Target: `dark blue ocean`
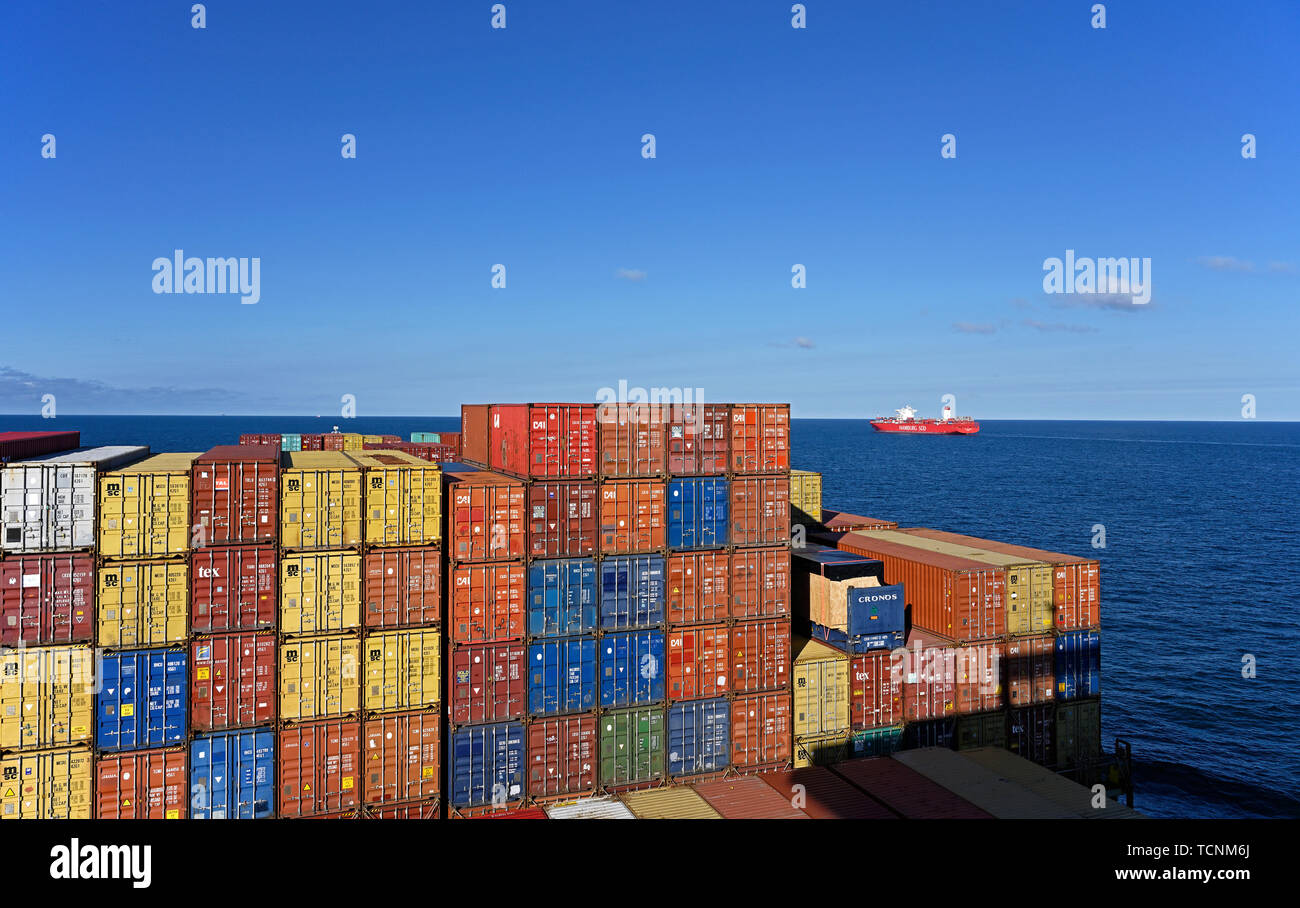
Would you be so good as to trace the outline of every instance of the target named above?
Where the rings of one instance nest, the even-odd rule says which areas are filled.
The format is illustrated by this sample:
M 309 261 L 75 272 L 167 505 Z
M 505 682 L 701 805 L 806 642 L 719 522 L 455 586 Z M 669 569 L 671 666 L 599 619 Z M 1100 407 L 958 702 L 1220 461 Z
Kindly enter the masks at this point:
M 1300 569 L 1295 505 L 1300 484 L 1300 423 L 1252 423 L 983 421 L 981 434 L 968 437 L 909 437 L 874 433 L 865 421 L 795 419 L 793 423 L 794 466 L 823 472 L 826 507 L 899 521 L 900 526 L 928 526 L 1093 557 L 1102 562 L 1103 630 L 1103 744 L 1121 736 L 1132 743 L 1136 762 L 1136 807 L 1149 815 L 1179 817 L 1300 817 L 1300 760 L 1296 756 L 1300 719 L 1300 635 L 1297 631 L 1300 598 L 1290 572 Z M 235 441 L 241 432 L 323 432 L 342 421 L 303 417 L 120 417 L 0 417 L 0 429 L 79 428 L 85 444 L 147 443 L 154 451 L 198 450 Z M 397 434 L 458 429 L 457 417 L 347 419 L 348 431 Z M 1255 659 L 1256 677 L 1243 678 L 1243 656 Z M 1092 547 L 1097 524 L 1105 528 L 1105 548 Z

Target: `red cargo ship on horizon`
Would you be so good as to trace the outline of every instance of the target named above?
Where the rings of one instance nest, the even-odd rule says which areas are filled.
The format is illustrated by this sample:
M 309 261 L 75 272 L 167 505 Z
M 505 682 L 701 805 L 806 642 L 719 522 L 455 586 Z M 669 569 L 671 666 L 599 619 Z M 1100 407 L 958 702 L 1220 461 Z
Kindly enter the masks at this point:
M 875 430 L 885 432 L 915 434 L 977 434 L 980 429 L 979 423 L 968 417 L 954 417 L 950 406 L 945 405 L 941 419 L 917 419 L 915 409 L 907 406 L 896 410 L 896 417 L 871 419 L 870 424 Z

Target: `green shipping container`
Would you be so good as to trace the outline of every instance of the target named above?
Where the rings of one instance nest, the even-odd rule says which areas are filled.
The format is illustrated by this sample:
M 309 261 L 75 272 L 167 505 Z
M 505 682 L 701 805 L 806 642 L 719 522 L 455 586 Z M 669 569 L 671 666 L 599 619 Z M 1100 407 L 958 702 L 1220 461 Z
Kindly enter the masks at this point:
M 960 751 L 982 747 L 993 747 L 1006 748 L 1008 739 L 1007 732 L 1007 714 L 1003 711 L 959 715 L 956 720 L 954 741 L 955 749 Z
M 899 725 L 852 732 L 849 742 L 849 758 L 887 756 L 901 749 L 903 731 L 904 725 Z
M 622 786 L 651 781 L 662 778 L 665 772 L 665 712 L 660 708 L 636 708 L 608 713 L 600 718 L 599 752 L 601 765 L 600 780 L 603 786 Z
M 1075 769 L 1085 764 L 1097 763 L 1101 756 L 1101 702 L 1099 698 L 1090 700 L 1061 701 L 1056 704 L 1056 732 L 1057 766 L 1059 770 Z
M 440 433 L 436 432 L 412 432 L 410 438 L 411 443 L 441 443 Z

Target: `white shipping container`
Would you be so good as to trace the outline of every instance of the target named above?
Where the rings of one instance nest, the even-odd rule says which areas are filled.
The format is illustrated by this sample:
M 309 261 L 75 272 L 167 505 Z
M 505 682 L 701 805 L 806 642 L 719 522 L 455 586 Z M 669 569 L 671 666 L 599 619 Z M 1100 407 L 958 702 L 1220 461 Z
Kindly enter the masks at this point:
M 99 472 L 117 469 L 148 456 L 150 448 L 139 446 L 104 446 L 76 450 L 8 464 L 0 470 L 0 550 L 17 553 L 86 549 L 95 545 L 95 513 Z
M 636 819 L 635 815 L 623 802 L 611 797 L 589 797 L 574 801 L 552 804 L 545 807 L 548 819 Z

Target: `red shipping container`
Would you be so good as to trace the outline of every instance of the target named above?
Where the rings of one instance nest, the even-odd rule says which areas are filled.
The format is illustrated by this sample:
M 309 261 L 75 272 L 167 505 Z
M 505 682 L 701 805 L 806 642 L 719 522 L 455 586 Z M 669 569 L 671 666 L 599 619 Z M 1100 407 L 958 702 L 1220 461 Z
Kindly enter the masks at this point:
M 598 460 L 598 437 L 595 404 L 533 403 L 493 405 L 490 410 L 488 463 L 492 469 L 526 478 L 592 478 L 596 476 Z
M 461 409 L 462 415 L 461 442 L 462 453 L 466 462 L 487 467 L 489 456 L 489 420 L 490 404 L 463 404 Z
M 368 551 L 363 558 L 364 577 L 365 627 L 382 629 L 412 626 L 432 626 L 439 623 L 441 616 L 441 553 L 437 545 L 386 549 L 379 548 Z
M 723 819 L 753 820 L 782 819 L 810 819 L 809 815 L 793 804 L 794 799 L 785 797 L 760 779 L 751 777 L 721 779 L 694 785 L 693 790 L 719 813 Z
M 329 451 L 343 451 L 345 442 L 343 433 L 326 433 L 321 436 L 322 440 L 322 450 Z
M 667 598 L 667 620 L 670 625 L 675 625 L 725 621 L 729 615 L 728 604 L 728 585 L 731 573 L 731 558 L 726 551 L 671 552 L 667 558 L 668 587 Z
M 758 777 L 780 794 L 789 798 L 813 819 L 898 819 L 897 815 L 828 768 L 821 766 L 808 766 L 795 769 L 763 773 Z
M 733 679 L 732 690 L 737 694 L 789 688 L 790 679 L 791 641 L 791 625 L 789 620 L 737 621 L 731 628 L 732 675 Z
M 897 522 L 870 517 L 828 510 L 823 508 L 822 513 L 821 526 L 832 532 L 843 532 L 878 529 L 898 529 Z
M 791 556 L 788 547 L 772 548 L 738 549 L 732 552 L 729 587 L 730 599 L 730 616 L 734 619 L 752 619 L 766 617 L 782 617 L 790 614 L 790 574 Z
M 434 463 L 449 463 L 459 460 L 459 450 L 456 446 L 438 443 L 413 443 L 409 442 L 389 443 L 370 443 L 363 443 L 363 450 L 395 450 L 404 452 Z
M 594 791 L 597 763 L 597 721 L 595 715 L 575 715 L 551 718 L 537 718 L 530 723 L 527 730 L 528 794 L 533 798 L 549 798 L 578 795 Z
M 956 693 L 956 710 L 959 715 L 999 711 L 1006 706 L 1005 690 L 1003 680 L 1006 645 L 1003 641 L 982 641 L 958 647 L 953 650 L 957 688 Z
M 832 771 L 885 805 L 905 819 L 991 819 L 990 815 L 969 802 L 910 768 L 888 757 L 872 757 L 851 760 L 831 766 Z
M 523 561 L 498 564 L 454 566 L 452 573 L 452 588 L 450 594 L 451 641 L 455 644 L 510 641 L 523 638 L 527 621 L 527 569 Z
M 599 469 L 601 477 L 616 478 L 656 477 L 663 475 L 665 470 L 665 420 L 668 412 L 666 406 L 640 403 L 607 403 L 596 408 L 599 431 L 600 462 Z
M 191 629 L 195 634 L 266 628 L 275 626 L 277 614 L 277 583 L 278 577 L 277 550 L 275 546 L 201 548 L 191 551 L 190 589 Z
M 391 444 L 400 443 L 404 440 L 400 436 L 388 434 L 381 434 L 380 436 L 381 442 Z
M 194 463 L 192 473 L 192 518 L 203 545 L 264 542 L 273 543 L 278 537 L 279 475 L 280 450 L 278 446 L 218 446 L 199 456 Z
M 726 625 L 708 625 L 698 627 L 671 629 L 667 631 L 668 699 L 675 701 L 721 697 L 728 692 L 729 633 Z
M 312 450 L 318 451 L 323 449 L 323 434 L 303 434 L 301 437 L 301 450 L 306 451 Z
M 789 422 L 790 418 L 790 404 L 732 404 L 730 410 L 730 472 L 737 474 L 760 473 L 788 473 L 790 466 Z
M 277 655 L 275 634 L 245 632 L 198 637 L 192 641 L 190 649 L 191 704 L 190 711 L 192 728 L 203 732 L 256 725 L 275 720 L 277 708 L 276 675 Z
M 281 727 L 277 736 L 277 752 L 280 785 L 278 818 L 310 816 L 353 808 L 360 802 L 359 779 L 361 756 L 359 721 L 328 719 Z
M 363 798 L 367 805 L 388 805 L 411 800 L 422 800 L 437 797 L 440 787 L 440 737 L 441 711 L 436 709 L 371 716 L 364 721 L 365 776 Z
M 457 645 L 450 650 L 451 669 L 448 675 L 448 695 L 450 722 L 454 725 L 478 724 L 511 720 L 525 715 L 527 701 L 528 663 L 526 646 L 522 642 L 488 645 Z
M 365 818 L 374 819 L 398 819 L 429 820 L 438 819 L 440 815 L 440 803 L 437 799 L 420 802 L 380 807 L 368 808 Z
M 270 445 L 275 446 L 278 450 L 282 445 L 282 438 L 281 434 L 259 433 L 254 434 L 243 434 L 239 436 L 239 446 L 251 446 Z
M 1100 627 L 1100 561 L 1030 547 L 1011 544 L 960 534 L 919 528 L 906 531 L 930 539 L 945 541 L 1050 564 L 1053 568 L 1054 584 L 1053 597 L 1056 630 L 1063 631 Z
M 0 433 L 0 463 L 34 458 L 49 454 L 72 450 L 80 447 L 80 431 L 10 431 Z
M 912 625 L 961 642 L 997 638 L 1005 634 L 1005 571 L 1001 568 L 967 559 L 919 549 L 892 541 L 881 540 L 864 533 L 848 533 L 838 541 L 837 548 L 883 561 L 885 582 L 891 585 L 902 584 Z
M 532 558 L 573 557 L 588 556 L 595 553 L 598 533 L 598 487 L 594 481 L 534 481 L 528 485 L 529 549 Z
M 601 529 L 600 550 L 602 554 L 626 554 L 659 552 L 666 548 L 666 521 L 665 502 L 666 484 L 663 480 L 631 479 L 606 481 L 601 485 L 600 520 Z
M 726 404 L 674 404 L 668 407 L 665 444 L 668 475 L 676 476 L 707 475 L 720 475 L 726 472 L 729 464 L 730 406 Z
M 71 643 L 91 641 L 94 637 L 95 565 L 91 554 L 63 554 L 16 555 L 0 560 L 0 645 L 8 646 Z
M 731 705 L 732 741 L 732 763 L 738 769 L 752 771 L 766 767 L 786 764 L 792 759 L 793 739 L 791 712 L 791 695 L 787 692 L 769 692 L 735 697 Z
M 438 432 L 440 441 L 438 443 L 455 448 L 459 450 L 461 446 L 462 436 L 462 432 L 457 431 L 453 432 Z
M 921 721 L 955 715 L 957 711 L 957 683 L 956 662 L 953 656 L 956 648 L 952 641 L 914 629 L 909 635 L 906 649 L 896 652 L 890 669 L 900 675 L 903 687 L 903 709 L 905 721 Z
M 905 719 L 903 702 L 904 682 L 902 654 L 895 658 L 893 651 L 882 650 L 854 656 L 850 668 L 850 719 L 853 730 L 864 730 L 901 724 Z
M 95 817 L 99 819 L 183 819 L 187 817 L 190 796 L 187 754 L 183 747 L 130 752 L 101 756 L 96 759 L 95 804 Z
M 729 485 L 729 502 L 731 527 L 730 542 L 737 546 L 763 545 L 768 546 L 788 543 L 790 536 L 789 499 L 789 474 L 771 477 L 745 476 L 731 478 Z
M 449 502 L 449 543 L 448 556 L 451 561 L 463 563 L 523 559 L 526 554 L 527 517 L 525 484 L 517 479 L 486 471 L 466 473 L 448 473 L 446 498 Z
M 1014 708 L 1054 702 L 1055 697 L 1055 640 L 1052 634 L 1008 638 L 1006 643 L 1005 670 L 1007 706 Z

